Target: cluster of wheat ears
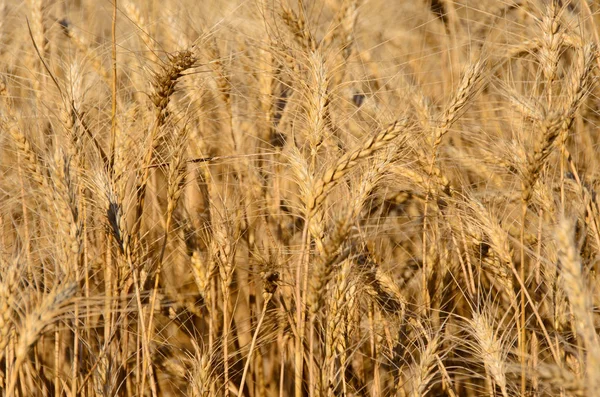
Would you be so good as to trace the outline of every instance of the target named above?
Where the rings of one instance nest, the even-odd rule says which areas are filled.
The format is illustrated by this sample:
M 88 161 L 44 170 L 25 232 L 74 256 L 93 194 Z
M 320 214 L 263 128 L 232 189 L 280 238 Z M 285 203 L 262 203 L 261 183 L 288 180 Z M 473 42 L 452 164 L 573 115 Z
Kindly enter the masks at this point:
M 599 280 L 600 254 L 600 167 L 599 4 L 584 0 L 244 0 L 192 1 L 7 0 L 0 3 L 0 396 L 451 396 L 600 396 Z

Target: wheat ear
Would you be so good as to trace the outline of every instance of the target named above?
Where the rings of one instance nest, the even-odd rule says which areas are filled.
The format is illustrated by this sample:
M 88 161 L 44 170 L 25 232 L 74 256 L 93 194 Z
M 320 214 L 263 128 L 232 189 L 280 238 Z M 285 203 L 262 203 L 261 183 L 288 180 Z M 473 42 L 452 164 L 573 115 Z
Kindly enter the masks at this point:
M 592 315 L 593 307 L 590 294 L 584 280 L 580 258 L 575 248 L 575 243 L 573 238 L 574 224 L 567 219 L 563 219 L 556 229 L 556 237 L 559 250 L 558 254 L 564 290 L 569 300 L 573 312 L 576 331 L 582 339 L 587 351 L 585 358 L 586 367 L 588 370 L 586 376 L 588 396 L 599 396 L 600 378 L 595 370 L 600 367 L 600 342 L 595 331 L 594 319 Z

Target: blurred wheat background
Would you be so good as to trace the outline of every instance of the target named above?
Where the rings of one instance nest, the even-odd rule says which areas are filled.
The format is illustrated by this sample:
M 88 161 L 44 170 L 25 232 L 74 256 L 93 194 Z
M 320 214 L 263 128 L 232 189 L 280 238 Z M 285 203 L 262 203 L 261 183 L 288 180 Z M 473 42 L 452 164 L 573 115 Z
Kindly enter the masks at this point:
M 0 396 L 312 396 L 600 396 L 599 282 L 600 250 L 600 148 L 599 53 L 600 3 L 586 0 L 221 0 L 198 2 L 191 0 L 3 0 L 0 6 Z

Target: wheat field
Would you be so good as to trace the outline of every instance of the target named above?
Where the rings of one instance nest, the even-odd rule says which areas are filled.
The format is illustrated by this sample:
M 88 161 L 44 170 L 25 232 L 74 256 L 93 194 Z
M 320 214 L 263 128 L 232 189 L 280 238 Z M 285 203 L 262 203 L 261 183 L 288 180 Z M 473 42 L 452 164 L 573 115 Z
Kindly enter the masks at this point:
M 596 191 L 600 186 L 600 68 L 600 3 L 589 0 L 161 0 L 2 0 L 0 4 L 0 396 L 193 396 L 197 397 L 330 396 L 489 396 L 600 396 L 600 208 Z

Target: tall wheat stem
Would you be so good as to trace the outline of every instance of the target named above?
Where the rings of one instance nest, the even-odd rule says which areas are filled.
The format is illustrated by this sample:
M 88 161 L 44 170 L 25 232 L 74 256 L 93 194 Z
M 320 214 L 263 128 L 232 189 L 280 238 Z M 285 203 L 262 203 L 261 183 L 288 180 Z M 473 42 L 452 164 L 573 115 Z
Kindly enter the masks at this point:
M 272 297 L 272 293 L 264 300 L 262 312 L 254 334 L 251 343 L 243 372 L 241 381 L 240 382 L 239 389 L 240 394 L 243 393 L 245 382 L 246 377 L 251 363 L 252 354 L 255 347 L 258 335 L 266 315 L 268 303 L 269 303 Z
M 520 356 L 521 366 L 521 395 L 526 396 L 526 355 L 527 351 L 526 346 L 526 319 L 525 308 L 526 310 L 525 293 L 526 284 L 525 273 L 525 224 L 527 212 L 527 202 L 524 202 L 522 206 L 522 211 L 520 235 L 520 266 L 519 275 L 522 282 L 520 298 L 520 336 L 519 341 L 521 358 Z
M 308 248 L 309 230 L 310 217 L 305 220 L 305 224 L 302 233 L 301 248 L 300 253 L 300 259 L 296 274 L 296 293 L 297 327 L 297 332 L 295 350 L 295 380 L 294 384 L 295 390 L 295 397 L 303 397 L 302 385 L 303 387 L 304 343 L 304 326 L 305 314 L 303 296 L 306 292 L 306 285 L 308 282 L 308 268 L 309 264 L 308 255 L 309 257 Z M 306 278 L 306 283 L 302 281 Z M 304 291 L 301 289 L 304 285 Z
M 112 84 L 111 113 L 111 122 L 110 145 L 110 160 L 109 169 L 111 173 L 113 169 L 115 154 L 116 135 L 117 111 L 117 59 L 116 36 L 117 14 L 117 6 L 118 0 L 113 0 L 111 34 L 111 47 L 112 69 Z

